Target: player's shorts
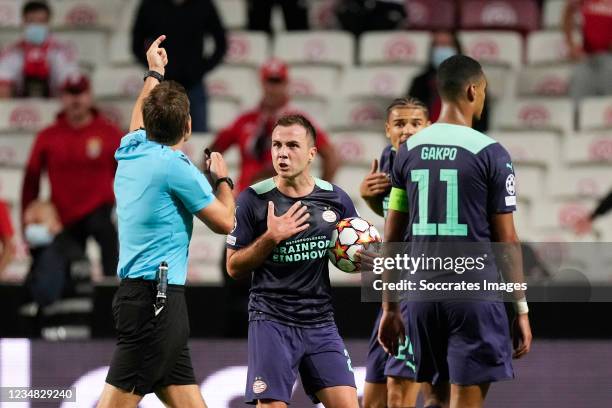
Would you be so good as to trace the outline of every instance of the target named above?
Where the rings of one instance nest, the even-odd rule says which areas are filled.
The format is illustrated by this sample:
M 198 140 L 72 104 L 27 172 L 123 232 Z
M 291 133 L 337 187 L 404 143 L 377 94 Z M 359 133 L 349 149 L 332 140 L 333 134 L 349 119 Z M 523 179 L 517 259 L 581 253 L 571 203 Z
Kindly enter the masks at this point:
M 158 388 L 170 385 L 185 385 L 196 384 L 188 346 L 189 324 L 183 285 L 168 285 L 166 305 L 156 317 L 154 310 L 154 303 L 157 291 L 156 282 L 142 279 L 123 279 L 114 297 L 112 308 L 118 339 L 106 380 L 107 383 L 123 390 L 142 395 L 156 391 Z
M 416 381 L 421 382 L 430 382 L 434 384 L 445 382 L 460 385 L 472 385 L 506 380 L 514 377 L 511 361 L 512 353 L 508 319 L 504 304 L 500 302 L 486 302 L 446 301 L 444 302 L 412 302 L 408 308 L 408 318 L 411 322 L 409 331 L 413 340 L 416 358 Z
M 382 315 L 382 308 L 380 309 L 370 338 L 368 354 L 366 364 L 366 382 L 373 383 L 386 383 L 387 376 L 395 377 L 414 380 L 416 376 L 415 369 L 415 363 L 414 348 L 410 336 L 408 328 L 410 324 L 407 314 L 408 303 L 402 303 L 401 308 L 402 316 L 406 331 L 405 341 L 400 346 L 396 355 L 392 356 L 386 353 L 377 340 L 378 333 L 378 329 Z
M 298 370 L 305 392 L 315 404 L 320 402 L 315 395 L 319 390 L 334 386 L 347 386 L 356 387 L 351 361 L 347 350 L 335 324 L 312 328 L 295 327 L 268 320 L 253 320 L 249 322 L 248 339 L 248 368 L 245 401 L 250 404 L 256 404 L 257 400 L 264 399 L 282 401 L 289 404 Z

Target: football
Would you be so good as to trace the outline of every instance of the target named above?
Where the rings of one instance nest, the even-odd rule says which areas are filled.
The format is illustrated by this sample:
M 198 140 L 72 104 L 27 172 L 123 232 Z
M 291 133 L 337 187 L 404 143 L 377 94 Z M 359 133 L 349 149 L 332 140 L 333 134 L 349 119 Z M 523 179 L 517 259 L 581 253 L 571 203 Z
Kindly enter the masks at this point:
M 364 248 L 364 245 L 373 242 L 381 242 L 381 237 L 377 229 L 370 222 L 358 217 L 344 218 L 338 222 L 333 232 L 328 253 L 330 261 L 339 269 L 344 272 L 351 273 L 360 271 L 360 266 L 359 261 L 355 258 L 355 254 Z

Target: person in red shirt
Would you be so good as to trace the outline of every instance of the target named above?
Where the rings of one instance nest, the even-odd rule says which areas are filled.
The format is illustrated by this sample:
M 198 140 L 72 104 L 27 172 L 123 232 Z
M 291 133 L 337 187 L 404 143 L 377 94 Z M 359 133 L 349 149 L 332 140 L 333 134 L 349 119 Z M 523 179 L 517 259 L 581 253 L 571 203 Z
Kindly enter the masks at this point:
M 612 95 L 612 0 L 568 0 L 563 14 L 563 28 L 570 59 L 577 63 L 574 69 L 570 89 L 570 95 L 577 100 L 585 96 Z M 582 17 L 582 44 L 575 39 L 575 18 L 578 10 Z
M 112 210 L 114 203 L 113 182 L 116 165 L 114 154 L 120 143 L 122 132 L 93 107 L 92 97 L 89 79 L 80 73 L 67 78 L 63 86 L 61 98 L 63 110 L 59 113 L 55 122 L 37 135 L 26 168 L 22 193 L 22 214 L 31 202 L 39 198 L 40 177 L 43 171 L 47 172 L 51 189 L 50 201 L 56 208 L 61 222 L 64 227 L 64 234 L 70 237 L 81 246 L 84 253 L 87 237 L 92 236 L 101 247 L 104 275 L 115 276 L 118 257 L 118 245 L 116 229 L 111 219 Z
M 239 146 L 241 158 L 241 170 L 235 191 L 236 194 L 258 181 L 273 176 L 271 153 L 271 134 L 273 126 L 278 118 L 289 113 L 304 114 L 290 104 L 288 67 L 283 61 L 276 59 L 271 59 L 261 67 L 260 73 L 263 96 L 259 106 L 242 114 L 227 127 L 219 132 L 210 149 L 222 153 L 235 144 Z M 316 126 L 317 138 L 316 146 L 322 159 L 322 178 L 331 182 L 340 162 L 327 134 Z
M 0 242 L 1 246 L 0 253 L 0 281 L 3 276 L 6 269 L 14 257 L 15 253 L 14 232 L 10 216 L 10 212 L 7 203 L 0 200 Z

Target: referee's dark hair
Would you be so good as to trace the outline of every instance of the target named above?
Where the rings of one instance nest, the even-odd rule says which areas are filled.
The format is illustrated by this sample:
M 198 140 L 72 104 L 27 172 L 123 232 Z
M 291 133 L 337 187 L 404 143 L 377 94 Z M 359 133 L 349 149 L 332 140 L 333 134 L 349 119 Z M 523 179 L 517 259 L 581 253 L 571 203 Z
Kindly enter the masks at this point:
M 441 63 L 437 72 L 438 88 L 441 98 L 450 101 L 458 101 L 464 94 L 467 86 L 480 80 L 484 75 L 481 65 L 476 60 L 464 55 L 456 55 L 447 59 Z
M 307 135 L 311 137 L 313 146 L 316 141 L 316 132 L 315 128 L 309 120 L 304 116 L 300 114 L 289 114 L 283 116 L 278 119 L 274 127 L 281 126 L 286 127 L 294 125 L 298 125 L 302 127 L 306 130 Z
M 144 100 L 143 105 L 143 120 L 145 129 L 147 133 L 147 137 L 151 140 L 161 144 L 171 146 L 179 143 L 189 130 L 190 106 L 189 100 L 184 88 L 179 84 L 173 81 L 164 81 L 155 87 Z
M 46 12 L 49 18 L 51 15 L 51 10 L 47 2 L 42 0 L 36 0 L 32 1 L 29 1 L 25 3 L 22 9 L 22 17 L 29 13 L 39 11 L 41 10 Z

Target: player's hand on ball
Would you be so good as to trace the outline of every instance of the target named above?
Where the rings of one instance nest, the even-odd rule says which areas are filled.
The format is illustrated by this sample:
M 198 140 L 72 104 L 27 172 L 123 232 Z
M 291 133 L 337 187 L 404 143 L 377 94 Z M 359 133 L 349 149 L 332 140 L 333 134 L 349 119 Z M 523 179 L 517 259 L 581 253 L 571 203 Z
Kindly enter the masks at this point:
M 388 192 L 391 188 L 391 183 L 387 174 L 382 172 L 378 172 L 378 161 L 374 159 L 371 166 L 370 172 L 363 180 L 360 186 L 360 194 L 365 199 L 372 198 Z
M 532 339 L 532 334 L 529 321 L 528 314 L 525 313 L 517 316 L 513 323 L 513 331 L 512 335 L 513 339 L 513 358 L 518 359 L 527 354 L 530 350 Z
M 383 310 L 383 313 L 380 322 L 378 334 L 378 341 L 386 352 L 393 355 L 397 353 L 400 344 L 403 344 L 405 337 L 405 328 L 401 318 L 401 314 L 398 308 L 398 311 L 387 310 Z
M 311 215 L 307 212 L 307 207 L 299 201 L 295 203 L 289 208 L 285 214 L 277 217 L 274 212 L 274 203 L 271 201 L 268 202 L 267 225 L 268 230 L 267 232 L 277 244 L 286 239 L 308 228 L 309 224 L 306 222 Z
M 165 71 L 165 67 L 168 62 L 168 57 L 165 49 L 160 47 L 160 44 L 164 41 L 166 37 L 165 35 L 161 35 L 153 42 L 147 51 L 146 54 L 149 70 L 152 70 L 164 75 Z

